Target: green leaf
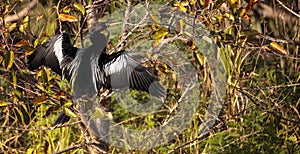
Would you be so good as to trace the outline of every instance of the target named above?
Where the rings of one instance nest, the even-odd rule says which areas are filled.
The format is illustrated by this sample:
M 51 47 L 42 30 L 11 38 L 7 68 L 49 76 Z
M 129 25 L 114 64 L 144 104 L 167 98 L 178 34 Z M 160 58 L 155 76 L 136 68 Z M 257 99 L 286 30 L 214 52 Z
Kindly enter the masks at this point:
M 79 3 L 74 3 L 74 5 L 73 3 L 74 7 L 80 11 L 81 11 L 82 15 L 85 15 L 85 10 L 84 6 Z
M 7 51 L 5 57 L 5 59 L 3 65 L 5 66 L 3 66 L 7 72 L 12 66 L 14 61 L 14 52 L 12 51 Z
M 14 89 L 16 89 L 17 83 L 17 78 L 15 72 L 12 71 L 8 74 L 10 74 L 10 80 L 13 84 Z
M 64 111 L 67 116 L 75 118 L 76 116 L 76 114 L 68 108 L 66 107 L 65 106 Z
M 65 100 L 61 98 L 61 100 L 64 100 L 63 104 L 64 103 L 63 107 L 64 106 L 65 107 L 69 107 L 73 104 L 71 100 Z
M 95 110 L 94 116 L 97 118 L 101 118 L 100 119 L 104 118 L 105 115 L 104 114 L 101 108 L 96 107 Z
M 19 108 L 15 107 L 14 109 L 15 113 L 18 118 L 18 120 L 22 122 L 24 125 L 24 117 L 22 112 Z
M 169 33 L 168 30 L 168 28 L 163 27 L 161 28 L 157 31 L 153 33 L 153 38 L 156 40 L 161 38 L 165 36 Z
M 70 9 L 71 10 L 69 6 L 66 6 L 61 10 L 65 13 L 70 13 Z

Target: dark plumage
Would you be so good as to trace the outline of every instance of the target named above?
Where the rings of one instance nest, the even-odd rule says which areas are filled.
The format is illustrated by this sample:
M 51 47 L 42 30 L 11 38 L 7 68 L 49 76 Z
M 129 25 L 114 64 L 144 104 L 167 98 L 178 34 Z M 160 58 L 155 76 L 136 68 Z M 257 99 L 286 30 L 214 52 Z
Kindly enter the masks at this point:
M 55 72 L 61 75 L 71 83 L 73 83 L 74 93 L 74 99 L 76 99 L 85 96 L 89 98 L 93 97 L 101 89 L 114 90 L 126 88 L 129 88 L 147 92 L 156 97 L 165 97 L 165 90 L 161 84 L 159 83 L 157 78 L 143 66 L 139 64 L 140 63 L 134 59 L 135 55 L 128 53 L 125 51 L 120 51 L 109 55 L 105 53 L 106 41 L 106 36 L 99 32 L 95 32 L 90 38 L 92 45 L 84 49 L 79 49 L 72 46 L 68 34 L 65 33 L 53 36 L 45 43 L 37 48 L 28 59 L 29 69 L 32 70 L 36 69 L 43 65 L 50 67 Z M 61 124 L 67 122 L 70 118 L 62 112 L 53 125 Z

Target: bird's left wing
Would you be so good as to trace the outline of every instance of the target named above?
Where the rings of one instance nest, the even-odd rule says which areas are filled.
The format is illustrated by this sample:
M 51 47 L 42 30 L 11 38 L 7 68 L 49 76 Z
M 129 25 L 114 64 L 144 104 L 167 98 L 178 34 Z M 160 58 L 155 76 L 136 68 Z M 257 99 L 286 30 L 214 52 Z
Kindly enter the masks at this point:
M 160 84 L 158 79 L 155 75 L 148 71 L 146 67 L 142 66 L 138 61 L 133 58 L 135 56 L 124 51 L 122 51 L 109 55 L 104 53 L 100 56 L 99 61 L 98 69 L 96 74 L 101 74 L 97 76 L 104 76 L 96 81 L 97 85 L 104 86 L 109 89 L 117 89 L 128 88 L 147 92 L 152 95 L 158 97 L 165 97 L 166 93 L 165 88 Z

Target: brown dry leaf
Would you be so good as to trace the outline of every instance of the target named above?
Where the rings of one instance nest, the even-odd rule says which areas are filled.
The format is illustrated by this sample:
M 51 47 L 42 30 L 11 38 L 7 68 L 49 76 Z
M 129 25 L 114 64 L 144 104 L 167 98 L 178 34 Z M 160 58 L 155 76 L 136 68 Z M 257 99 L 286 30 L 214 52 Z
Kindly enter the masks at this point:
M 37 105 L 45 103 L 47 100 L 47 98 L 45 94 L 42 94 L 42 95 L 34 99 L 33 103 L 34 101 L 34 105 L 35 103 Z
M 39 15 L 38 15 L 36 19 L 37 22 L 43 18 L 43 14 Z
M 188 47 L 192 50 L 196 48 L 195 42 L 191 40 L 187 42 Z
M 55 94 L 55 98 L 58 99 L 62 97 L 62 98 L 66 99 L 67 97 L 66 96 L 66 92 L 64 91 L 59 91 L 59 92 Z
M 24 39 L 23 39 L 14 45 L 17 47 L 21 47 L 28 44 L 28 42 Z
M 59 14 L 58 19 L 62 21 L 73 22 L 75 22 L 79 20 L 75 17 L 71 15 L 63 14 Z
M 270 48 L 274 50 L 280 54 L 286 55 L 287 53 L 283 47 L 281 46 L 276 42 L 271 42 L 270 44 Z

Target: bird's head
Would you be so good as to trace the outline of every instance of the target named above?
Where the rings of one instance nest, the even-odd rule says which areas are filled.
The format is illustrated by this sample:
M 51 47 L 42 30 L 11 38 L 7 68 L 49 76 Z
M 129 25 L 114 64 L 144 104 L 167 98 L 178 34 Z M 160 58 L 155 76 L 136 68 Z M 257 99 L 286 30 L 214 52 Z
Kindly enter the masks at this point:
M 99 31 L 94 32 L 92 35 L 91 33 L 90 40 L 91 41 L 93 45 L 101 44 L 106 45 L 107 41 L 107 39 L 105 35 Z

